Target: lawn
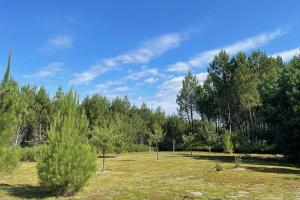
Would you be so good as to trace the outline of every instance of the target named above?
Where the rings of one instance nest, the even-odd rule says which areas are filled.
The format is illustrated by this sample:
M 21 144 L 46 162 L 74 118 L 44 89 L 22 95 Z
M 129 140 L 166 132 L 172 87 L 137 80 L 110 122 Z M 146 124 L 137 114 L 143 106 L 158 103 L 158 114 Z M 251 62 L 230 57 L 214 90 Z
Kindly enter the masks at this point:
M 156 153 L 144 152 L 146 153 L 130 153 L 122 154 L 117 158 L 107 158 L 106 172 L 98 172 L 90 181 L 84 189 L 72 197 L 61 197 L 58 199 L 300 199 L 300 169 L 292 166 L 282 161 L 282 158 L 269 155 L 248 155 L 247 158 L 243 158 L 242 166 L 242 170 L 233 169 L 234 165 L 234 155 L 218 153 L 213 153 L 211 157 L 205 152 L 195 152 L 192 157 L 186 152 L 164 152 L 160 153 L 160 160 L 156 161 Z M 9 175 L 2 176 L 0 180 L 0 199 L 51 199 L 56 197 L 44 192 L 38 187 L 38 181 L 35 164 L 30 162 L 23 162 L 15 172 Z M 213 170 L 217 161 L 225 168 L 223 172 L 217 172 Z M 100 159 L 98 162 L 100 170 Z

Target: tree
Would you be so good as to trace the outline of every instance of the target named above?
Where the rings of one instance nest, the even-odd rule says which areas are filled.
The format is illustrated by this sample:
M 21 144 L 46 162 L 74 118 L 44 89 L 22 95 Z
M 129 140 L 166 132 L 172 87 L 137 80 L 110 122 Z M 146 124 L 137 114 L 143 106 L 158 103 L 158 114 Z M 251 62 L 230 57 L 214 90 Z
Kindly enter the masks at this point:
M 183 135 L 185 131 L 187 126 L 186 123 L 183 118 L 180 117 L 176 115 L 172 115 L 172 116 L 167 117 L 164 129 L 166 133 L 166 138 L 170 140 L 171 140 L 173 153 L 176 149 L 176 141 Z
M 232 137 L 232 133 L 228 132 L 230 131 L 224 130 L 223 137 L 223 144 L 224 152 L 232 154 L 230 153 L 233 153 L 233 148 Z
M 186 150 L 190 150 L 190 154 L 192 157 L 193 153 L 193 149 L 195 146 L 196 142 L 196 138 L 195 134 L 191 134 L 191 133 L 187 135 L 183 135 L 182 137 L 184 145 L 186 149 Z
M 209 152 L 209 155 L 211 155 L 211 149 L 212 145 L 214 145 L 216 141 L 217 138 L 215 130 L 211 123 L 207 120 L 206 119 L 202 121 L 201 125 L 200 132 L 201 132 L 203 137 L 204 137 L 205 143 L 207 144 Z
M 94 150 L 87 141 L 88 122 L 86 118 L 79 109 L 77 95 L 70 90 L 66 94 L 61 96 L 59 100 L 61 103 L 59 110 L 56 114 L 48 132 L 47 131 L 48 139 L 47 144 L 41 150 L 39 157 L 37 168 L 41 186 L 46 189 L 60 195 L 71 195 L 81 189 L 95 172 L 96 168 L 96 155 Z
M 150 137 L 151 141 L 155 143 L 156 147 L 157 156 L 157 160 L 159 160 L 159 153 L 158 155 L 159 150 L 158 143 L 162 140 L 163 136 L 163 131 L 159 124 L 156 122 L 155 121 L 152 125 L 152 133 Z
M 20 98 L 20 93 L 18 85 L 16 81 L 10 76 L 11 60 L 11 50 L 8 59 L 8 63 L 5 74 L 0 84 L 0 89 L 1 93 L 0 98 L 0 172 L 12 171 L 17 166 L 19 159 L 18 151 L 11 145 L 16 146 L 16 141 L 18 141 L 18 129 L 21 123 L 21 116 L 23 112 L 25 107 L 23 103 Z
M 106 154 L 108 151 L 113 149 L 113 144 L 114 140 L 113 135 L 113 130 L 112 125 L 108 125 L 106 126 L 96 126 L 92 132 L 91 144 L 92 143 L 98 150 L 99 148 L 102 153 L 102 172 L 104 172 L 105 166 L 105 158 Z
M 178 111 L 180 115 L 184 117 L 188 120 L 190 132 L 195 133 L 194 120 L 196 108 L 196 91 L 199 83 L 197 77 L 195 76 L 190 72 L 188 72 L 184 78 L 182 82 L 182 87 L 177 96 L 177 97 L 176 101 L 179 107 Z
M 97 94 L 90 97 L 88 96 L 84 98 L 83 103 L 82 101 L 81 107 L 85 112 L 89 121 L 89 124 L 90 128 L 91 128 L 98 125 L 105 125 L 108 121 L 110 117 L 110 103 L 108 99 L 104 96 L 102 96 Z

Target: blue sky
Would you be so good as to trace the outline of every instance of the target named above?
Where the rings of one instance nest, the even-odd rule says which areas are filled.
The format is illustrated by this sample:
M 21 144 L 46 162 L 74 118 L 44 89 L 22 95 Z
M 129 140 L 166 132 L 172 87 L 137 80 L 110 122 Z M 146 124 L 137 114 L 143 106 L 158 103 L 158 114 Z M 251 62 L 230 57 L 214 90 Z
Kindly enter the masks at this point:
M 103 94 L 110 98 L 127 95 L 132 102 L 138 105 L 144 101 L 152 107 L 160 106 L 168 113 L 176 112 L 176 95 L 181 86 L 182 77 L 189 70 L 193 71 L 202 83 L 205 78 L 208 64 L 214 56 L 220 49 L 224 49 L 233 54 L 241 50 L 248 52 L 257 49 L 263 50 L 270 55 L 282 55 L 286 61 L 296 54 L 300 46 L 300 1 L 268 0 L 245 1 L 179 0 L 153 0 L 149 1 L 133 0 L 122 1 L 118 0 L 97 1 L 51 0 L 4 1 L 0 0 L 0 69 L 1 75 L 6 65 L 9 48 L 13 49 L 12 74 L 22 84 L 35 84 L 39 86 L 44 85 L 53 96 L 59 84 L 66 89 L 72 86 L 80 93 L 81 97 L 95 93 Z

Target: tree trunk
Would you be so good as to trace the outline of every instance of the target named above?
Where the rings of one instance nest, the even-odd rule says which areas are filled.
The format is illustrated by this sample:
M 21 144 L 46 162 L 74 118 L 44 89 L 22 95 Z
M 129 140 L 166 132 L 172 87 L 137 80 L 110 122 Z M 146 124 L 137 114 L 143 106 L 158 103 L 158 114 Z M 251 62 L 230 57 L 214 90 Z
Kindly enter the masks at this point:
M 176 142 L 175 138 L 173 138 L 173 152 L 175 152 L 175 148 Z
M 157 160 L 159 160 L 158 147 L 158 142 L 156 142 L 156 146 L 157 156 Z
M 209 152 L 209 156 L 211 156 L 211 146 L 209 144 L 208 148 Z
M 190 155 L 191 157 L 193 152 L 191 148 L 191 150 Z
M 102 172 L 104 172 L 105 162 L 105 150 L 102 150 Z

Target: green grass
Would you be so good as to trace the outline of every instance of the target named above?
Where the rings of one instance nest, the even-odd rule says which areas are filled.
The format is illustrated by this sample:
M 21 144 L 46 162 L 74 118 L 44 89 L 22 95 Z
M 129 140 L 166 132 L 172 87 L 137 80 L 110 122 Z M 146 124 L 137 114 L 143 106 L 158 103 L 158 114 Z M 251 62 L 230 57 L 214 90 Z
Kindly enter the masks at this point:
M 281 158 L 276 158 L 270 155 L 252 155 L 248 158 L 244 158 L 241 166 L 244 170 L 234 170 L 234 155 L 215 153 L 210 156 L 205 152 L 197 152 L 193 153 L 193 157 L 189 157 L 189 152 L 164 152 L 160 153 L 160 160 L 156 162 L 156 153 L 135 153 L 121 154 L 117 159 L 113 158 L 107 158 L 106 171 L 103 173 L 99 171 L 81 191 L 72 197 L 59 197 L 59 199 L 300 199 L 300 169 L 283 162 Z M 19 168 L 12 174 L 0 177 L 0 199 L 51 199 L 56 197 L 44 192 L 39 188 L 35 164 L 31 162 L 23 162 Z M 225 168 L 223 172 L 217 172 L 213 170 L 217 161 Z M 100 171 L 100 159 L 99 161 L 99 169 Z

